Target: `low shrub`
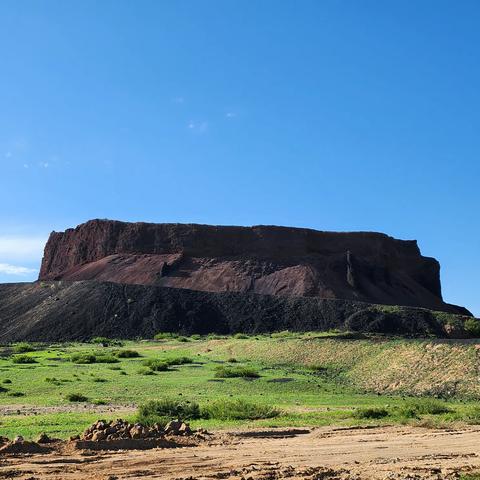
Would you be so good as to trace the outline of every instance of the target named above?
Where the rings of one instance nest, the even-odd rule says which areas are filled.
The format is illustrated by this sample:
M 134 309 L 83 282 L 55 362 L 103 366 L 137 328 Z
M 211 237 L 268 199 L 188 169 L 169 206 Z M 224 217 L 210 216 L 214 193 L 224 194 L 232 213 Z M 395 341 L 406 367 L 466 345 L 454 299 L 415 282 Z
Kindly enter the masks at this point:
M 147 367 L 151 370 L 155 372 L 160 371 L 167 371 L 169 366 L 165 361 L 158 359 L 147 359 L 142 362 L 143 365 Z
M 380 407 L 367 407 L 363 408 L 359 408 L 353 412 L 353 417 L 359 419 L 378 419 L 383 418 L 389 415 L 389 413 L 387 409 Z
M 260 374 L 254 369 L 249 367 L 236 366 L 238 367 L 222 366 L 218 366 L 215 370 L 215 377 L 218 378 L 259 378 Z
M 12 357 L 12 362 L 16 364 L 33 364 L 38 362 L 33 357 L 26 355 L 17 355 Z
M 476 338 L 480 337 L 480 322 L 478 319 L 472 318 L 468 318 L 464 323 L 464 328 L 467 333 L 472 337 Z
M 92 379 L 93 382 L 100 383 L 104 383 L 108 382 L 108 380 L 100 377 L 96 377 Z
M 10 384 L 13 382 L 9 379 L 5 379 L 1 382 L 4 384 Z
M 96 358 L 95 355 L 86 353 L 75 353 L 70 356 L 70 361 L 77 364 L 91 364 L 96 362 Z
M 108 363 L 116 363 L 120 361 L 111 353 L 96 353 L 75 353 L 70 356 L 70 360 L 74 363 L 79 364 Z
M 35 347 L 31 344 L 27 342 L 21 342 L 13 346 L 13 352 L 18 353 L 26 353 L 30 352 L 35 351 Z
M 155 375 L 155 372 L 149 368 L 141 368 L 136 372 L 140 375 Z
M 167 358 L 163 360 L 161 360 L 169 366 L 179 365 L 190 364 L 195 362 L 192 358 L 185 356 L 180 356 L 182 357 L 177 357 Z
M 84 396 L 83 394 L 77 393 L 70 393 L 66 395 L 66 399 L 71 402 L 86 402 L 88 401 L 88 397 Z
M 158 332 L 154 337 L 155 340 L 168 340 L 175 339 L 179 337 L 179 335 L 178 333 L 170 332 Z
M 237 333 L 233 335 L 233 338 L 238 339 L 249 339 L 249 335 L 242 333 Z
M 8 388 L 1 386 L 0 387 L 0 393 L 3 393 L 8 391 Z
M 404 405 L 399 407 L 399 414 L 404 417 L 409 418 L 417 418 L 421 415 L 438 415 L 452 412 L 452 409 L 447 405 L 443 402 L 435 399 L 424 398 L 426 399 L 415 399 L 407 400 Z
M 120 346 L 124 344 L 120 340 L 107 338 L 108 337 L 95 337 L 90 340 L 90 342 L 94 344 L 101 345 L 104 347 L 115 346 Z
M 118 358 L 137 358 L 141 356 L 138 351 L 129 349 L 123 349 L 125 350 L 121 350 L 113 352 L 114 355 Z
M 105 363 L 110 364 L 119 362 L 118 358 L 111 353 L 96 353 L 94 354 L 95 358 L 95 363 Z
M 232 400 L 219 399 L 202 408 L 202 416 L 205 418 L 209 418 L 221 420 L 251 420 L 271 418 L 278 416 L 281 412 L 272 406 L 259 404 L 240 399 Z
M 13 391 L 15 392 L 10 392 L 9 391 L 8 396 L 13 397 L 22 397 L 26 396 L 26 394 L 22 392 L 18 391 Z
M 188 420 L 198 419 L 201 418 L 200 406 L 194 402 L 184 401 L 180 402 L 168 399 L 163 399 L 161 400 L 151 401 L 139 406 L 136 419 L 140 423 L 150 426 L 156 423 L 164 425 L 173 419 Z

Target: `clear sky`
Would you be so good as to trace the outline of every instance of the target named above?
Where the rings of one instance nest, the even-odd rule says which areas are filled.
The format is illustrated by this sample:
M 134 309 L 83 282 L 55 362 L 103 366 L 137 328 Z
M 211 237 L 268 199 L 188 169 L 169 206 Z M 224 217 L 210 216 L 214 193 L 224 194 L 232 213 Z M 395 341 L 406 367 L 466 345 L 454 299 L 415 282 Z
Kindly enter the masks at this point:
M 380 231 L 402 239 L 417 239 L 423 254 L 441 261 L 444 298 L 466 306 L 479 316 L 480 241 L 480 1 L 288 0 L 55 1 L 1 0 L 0 9 L 0 281 L 22 281 L 35 279 L 47 234 L 95 218 L 161 222 L 192 222 L 218 224 L 275 224 L 343 231 L 365 230 Z

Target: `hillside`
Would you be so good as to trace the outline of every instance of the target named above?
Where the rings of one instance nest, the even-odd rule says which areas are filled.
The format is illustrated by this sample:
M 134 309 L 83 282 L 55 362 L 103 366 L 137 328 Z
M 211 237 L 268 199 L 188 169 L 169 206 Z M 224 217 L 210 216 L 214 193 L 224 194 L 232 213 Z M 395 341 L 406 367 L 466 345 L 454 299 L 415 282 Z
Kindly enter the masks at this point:
M 85 340 L 97 336 L 121 338 L 151 338 L 160 331 L 179 332 L 186 334 L 231 333 L 240 332 L 253 333 L 285 330 L 302 331 L 316 330 L 323 331 L 336 328 L 354 331 L 410 335 L 428 335 L 443 336 L 456 332 L 445 325 L 460 327 L 467 317 L 411 307 L 392 307 L 335 299 L 323 299 L 315 297 L 286 297 L 229 292 L 217 293 L 141 285 L 125 285 L 108 282 L 82 281 L 78 282 L 55 281 L 26 284 L 0 284 L 0 341 L 5 342 L 22 340 L 51 341 Z

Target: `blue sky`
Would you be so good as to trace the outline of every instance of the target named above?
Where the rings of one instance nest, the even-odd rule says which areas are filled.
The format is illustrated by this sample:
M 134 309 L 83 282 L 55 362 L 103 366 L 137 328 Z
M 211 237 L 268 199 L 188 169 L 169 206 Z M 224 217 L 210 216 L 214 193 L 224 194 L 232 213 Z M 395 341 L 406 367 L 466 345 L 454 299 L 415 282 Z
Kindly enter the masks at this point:
M 0 281 L 25 281 L 36 277 L 44 242 L 50 230 L 62 230 L 91 218 L 223 224 L 278 224 L 344 231 L 365 230 L 381 231 L 402 239 L 417 239 L 423 254 L 440 260 L 445 300 L 464 305 L 480 315 L 479 281 L 480 75 L 480 3 L 476 1 L 343 1 L 339 0 L 183 1 L 1 1 L 0 8 Z

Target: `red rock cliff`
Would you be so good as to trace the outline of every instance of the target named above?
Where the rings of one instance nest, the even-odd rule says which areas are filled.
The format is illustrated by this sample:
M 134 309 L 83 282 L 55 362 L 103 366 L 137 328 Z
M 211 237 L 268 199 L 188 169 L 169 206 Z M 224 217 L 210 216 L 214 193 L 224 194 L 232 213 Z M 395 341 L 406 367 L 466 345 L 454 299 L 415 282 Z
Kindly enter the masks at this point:
M 179 224 L 129 223 L 105 220 L 92 220 L 73 229 L 52 233 L 46 246 L 39 279 L 97 280 L 137 284 L 150 284 L 207 291 L 246 291 L 264 294 L 307 296 L 352 299 L 375 303 L 417 306 L 450 311 L 454 308 L 442 301 L 438 261 L 422 256 L 415 241 L 398 240 L 383 234 L 366 232 L 342 233 L 317 231 L 308 229 L 270 226 L 237 227 Z

